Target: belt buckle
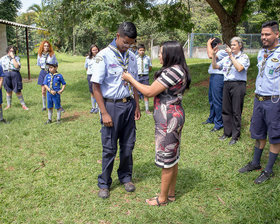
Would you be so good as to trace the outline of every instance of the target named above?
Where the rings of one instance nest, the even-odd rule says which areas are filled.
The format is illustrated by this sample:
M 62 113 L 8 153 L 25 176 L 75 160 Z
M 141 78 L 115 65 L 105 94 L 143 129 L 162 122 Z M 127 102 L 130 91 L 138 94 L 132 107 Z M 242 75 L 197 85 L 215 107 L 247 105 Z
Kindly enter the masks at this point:
M 258 100 L 259 98 L 259 101 L 264 101 L 264 97 L 263 96 L 259 96 Z
M 126 103 L 127 102 L 127 98 L 123 98 L 122 101 L 124 103 Z

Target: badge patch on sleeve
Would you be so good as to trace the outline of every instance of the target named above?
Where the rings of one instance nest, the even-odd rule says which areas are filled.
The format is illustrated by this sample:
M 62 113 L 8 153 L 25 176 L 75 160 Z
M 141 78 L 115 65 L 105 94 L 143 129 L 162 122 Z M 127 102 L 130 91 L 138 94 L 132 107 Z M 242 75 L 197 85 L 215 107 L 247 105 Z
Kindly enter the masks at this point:
M 271 61 L 274 62 L 278 62 L 280 61 L 276 58 L 272 58 Z
M 97 63 L 98 63 L 104 59 L 100 56 L 97 56 L 95 60 L 96 62 Z

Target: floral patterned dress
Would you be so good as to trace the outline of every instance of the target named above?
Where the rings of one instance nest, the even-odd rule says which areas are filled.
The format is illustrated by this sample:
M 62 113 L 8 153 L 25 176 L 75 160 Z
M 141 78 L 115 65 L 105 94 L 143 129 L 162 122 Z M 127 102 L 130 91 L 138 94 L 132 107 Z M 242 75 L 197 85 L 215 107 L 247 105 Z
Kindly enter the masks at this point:
M 154 99 L 154 109 L 155 131 L 155 164 L 162 168 L 169 168 L 177 164 L 179 160 L 180 150 L 180 146 L 181 132 L 185 121 L 185 117 L 184 110 L 181 103 L 182 101 L 182 96 L 184 89 L 185 79 L 184 70 L 178 65 L 176 65 L 171 67 L 164 70 L 161 74 L 156 80 L 165 86 L 167 89 L 158 95 Z

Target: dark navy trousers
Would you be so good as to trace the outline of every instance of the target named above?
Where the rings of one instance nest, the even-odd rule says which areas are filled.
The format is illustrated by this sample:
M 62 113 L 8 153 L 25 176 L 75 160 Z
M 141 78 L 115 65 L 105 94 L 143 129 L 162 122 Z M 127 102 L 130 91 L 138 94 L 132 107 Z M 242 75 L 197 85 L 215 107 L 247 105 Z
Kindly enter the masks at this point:
M 102 117 L 101 120 L 102 127 L 101 130 L 101 137 L 103 149 L 102 158 L 102 173 L 98 177 L 98 184 L 99 188 L 110 188 L 112 181 L 111 175 L 113 168 L 114 162 L 118 148 L 117 143 L 119 140 L 119 154 L 120 162 L 119 167 L 117 172 L 120 183 L 126 183 L 131 181 L 132 177 L 133 161 L 132 156 L 132 152 L 134 147 L 136 136 L 136 129 L 134 116 L 135 114 L 135 109 L 136 105 L 133 99 L 127 103 L 119 102 L 104 102 L 107 111 L 112 118 L 113 123 L 113 127 L 105 127 L 102 122 Z
M 209 116 L 207 120 L 208 123 L 214 123 L 214 128 L 219 129 L 223 128 L 222 111 L 223 88 L 224 86 L 224 76 L 221 74 L 211 74 L 210 78 L 209 87 L 208 97 L 210 106 L 210 112 Z

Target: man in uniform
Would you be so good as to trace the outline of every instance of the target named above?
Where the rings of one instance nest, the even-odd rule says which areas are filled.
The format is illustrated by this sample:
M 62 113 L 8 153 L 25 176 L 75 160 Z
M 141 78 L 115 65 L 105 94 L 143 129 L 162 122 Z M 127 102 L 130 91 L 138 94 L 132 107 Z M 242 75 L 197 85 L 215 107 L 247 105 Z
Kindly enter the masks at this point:
M 250 130 L 251 132 L 251 137 L 256 140 L 253 160 L 239 170 L 240 174 L 254 170 L 261 169 L 260 161 L 262 153 L 266 143 L 267 133 L 268 135 L 270 146 L 269 159 L 265 168 L 257 178 L 255 181 L 256 184 L 260 184 L 269 179 L 274 175 L 272 169 L 280 150 L 280 75 L 280 46 L 278 38 L 279 38 L 279 24 L 275 21 L 270 21 L 262 24 L 261 39 L 263 46 L 258 55 L 258 66 L 259 70 L 256 82 L 255 98 L 254 103 L 254 108 L 252 117 Z
M 98 196 L 102 198 L 109 198 L 109 189 L 112 182 L 111 176 L 113 165 L 117 150 L 117 142 L 119 139 L 120 154 L 119 152 L 120 162 L 118 172 L 119 181 L 124 185 L 126 191 L 131 192 L 135 191 L 135 187 L 132 181 L 132 170 L 133 166 L 132 153 L 134 146 L 136 134 L 135 131 L 135 121 L 140 119 L 139 99 L 137 91 L 125 82 L 122 78 L 122 73 L 127 70 L 130 73 L 137 79 L 137 62 L 134 54 L 129 49 L 131 45 L 136 43 L 137 31 L 135 25 L 130 22 L 123 22 L 119 27 L 115 39 L 104 49 L 97 54 L 93 67 L 93 72 L 91 80 L 94 86 L 94 94 L 100 109 L 102 126 L 101 131 L 101 137 L 103 149 L 102 158 L 102 172 L 98 177 L 98 187 L 100 188 Z

